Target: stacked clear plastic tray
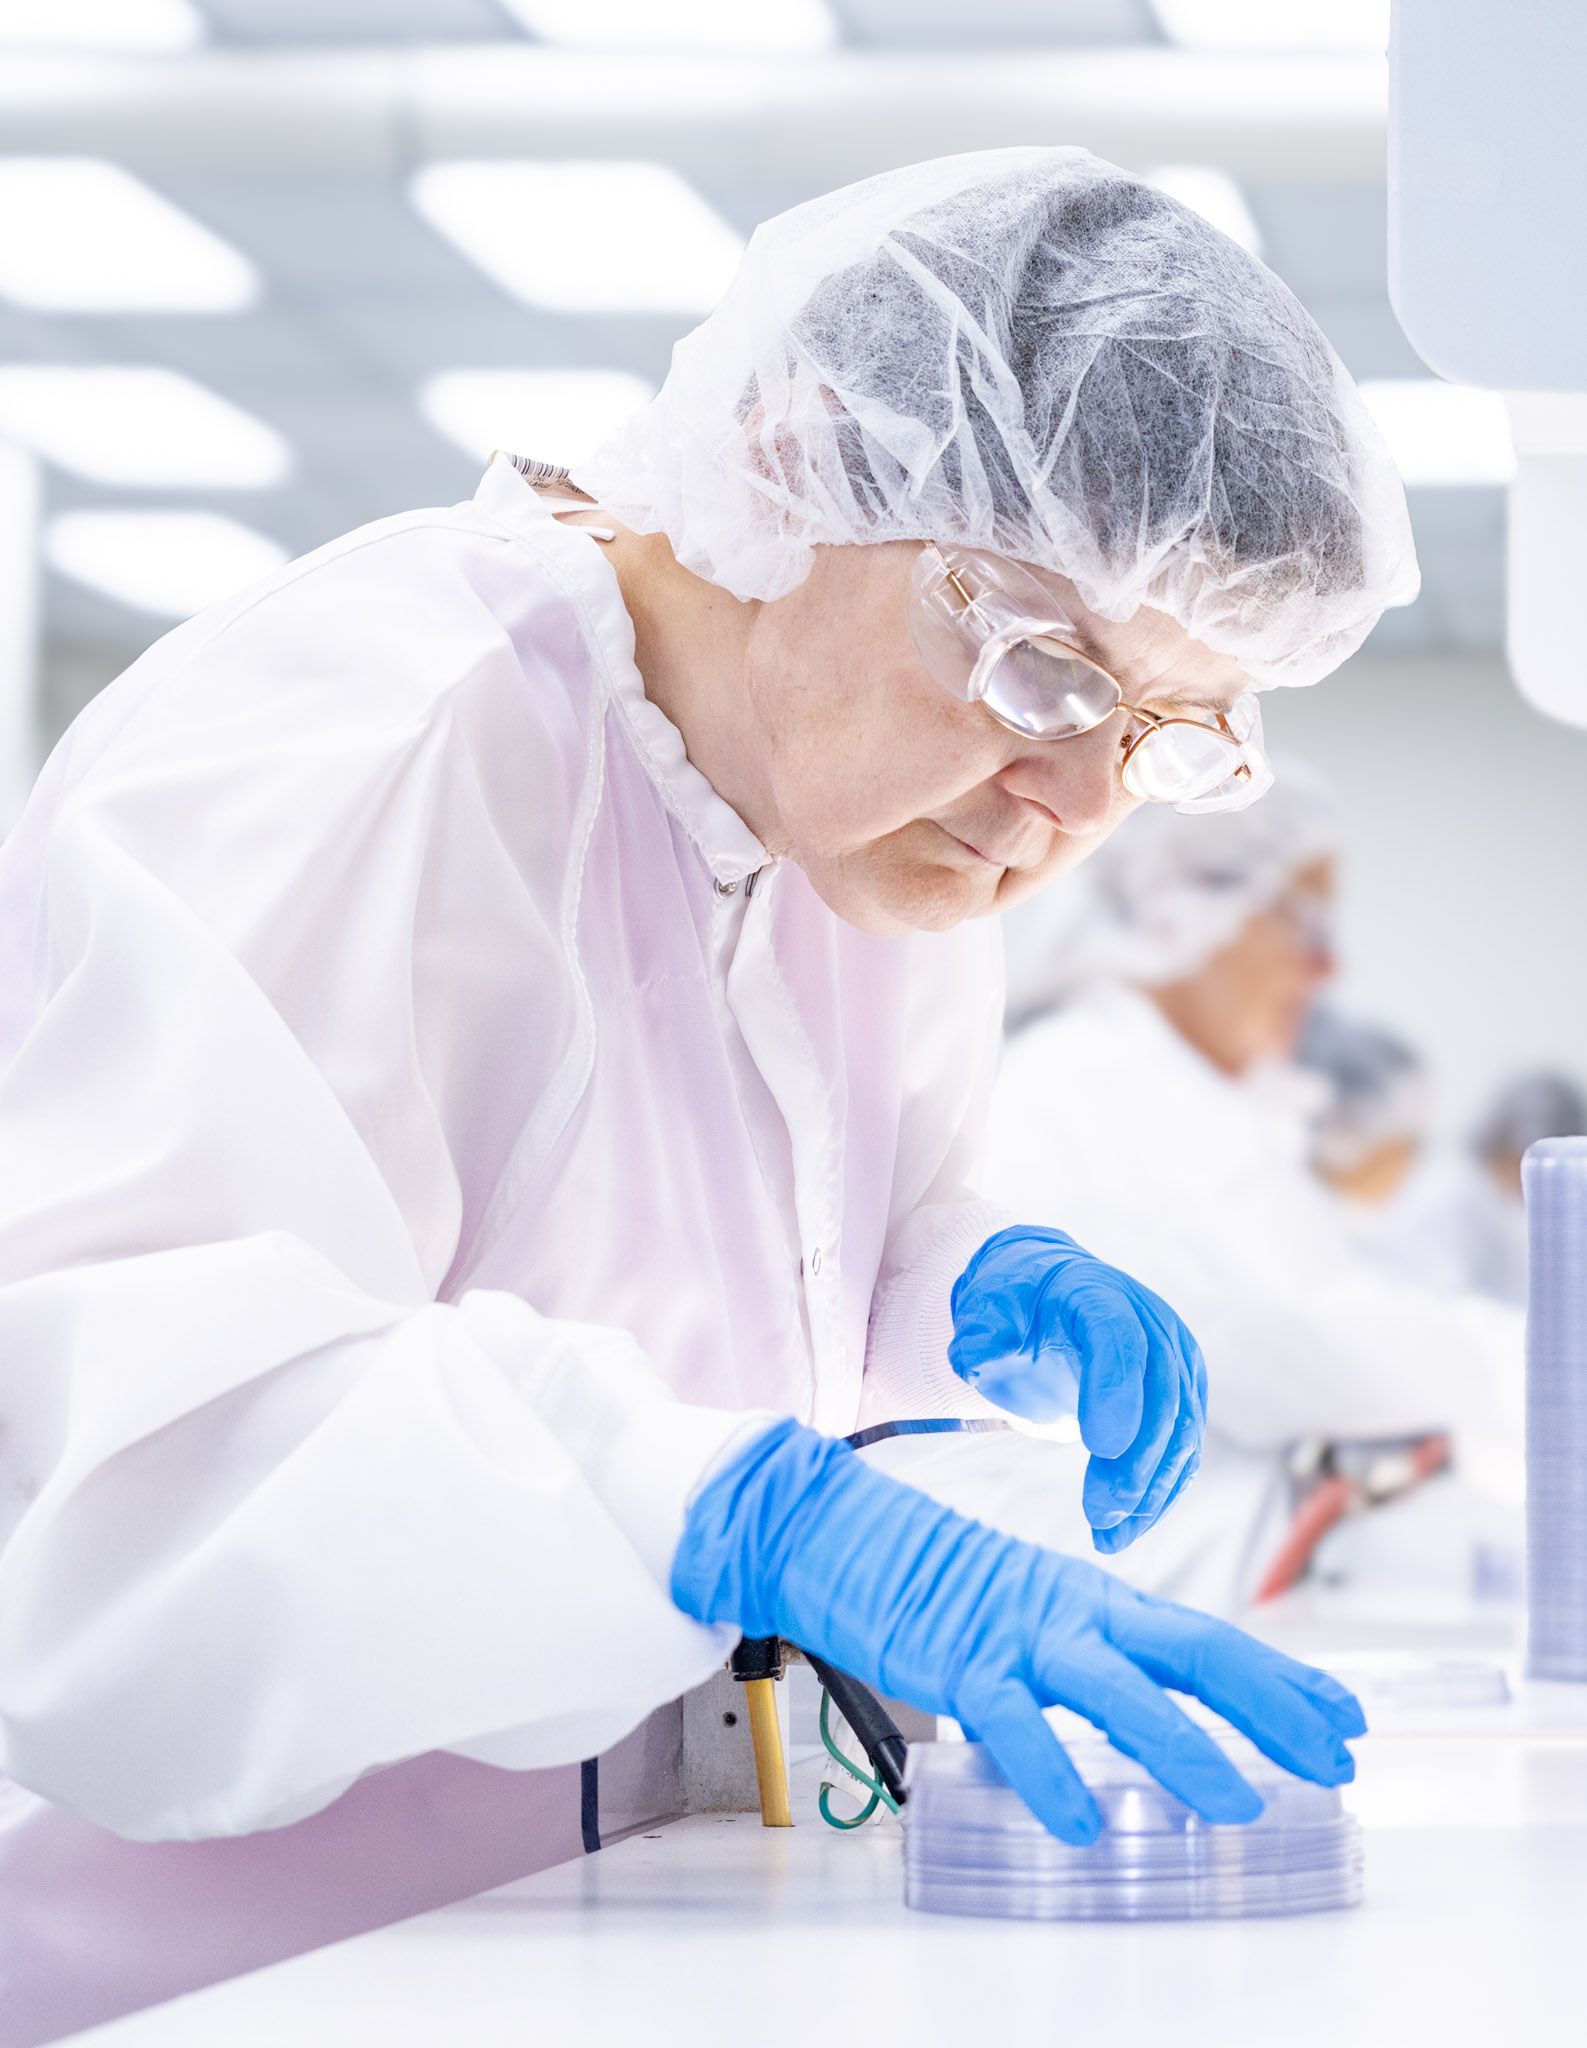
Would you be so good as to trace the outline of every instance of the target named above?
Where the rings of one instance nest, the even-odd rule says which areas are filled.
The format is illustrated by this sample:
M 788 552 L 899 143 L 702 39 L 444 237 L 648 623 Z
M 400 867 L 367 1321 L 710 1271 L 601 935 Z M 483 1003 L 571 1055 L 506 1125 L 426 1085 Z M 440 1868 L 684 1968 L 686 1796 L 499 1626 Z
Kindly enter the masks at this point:
M 1233 1732 L 1215 1731 L 1218 1740 L 1265 1800 L 1263 1816 L 1245 1826 L 1211 1826 L 1100 1737 L 1066 1741 L 1067 1750 L 1102 1811 L 1105 1828 L 1096 1843 L 1083 1849 L 1065 1845 L 1040 1825 L 979 1743 L 914 1744 L 909 1753 L 905 1822 L 906 1904 L 923 1911 L 1050 1920 L 1127 1920 L 1249 1917 L 1339 1909 L 1360 1903 L 1364 1864 L 1359 1825 L 1343 1808 L 1338 1790 L 1311 1785 L 1278 1768 Z
M 1527 1331 L 1527 1497 L 1528 1673 L 1538 1679 L 1587 1682 L 1587 1137 L 1545 1139 L 1528 1148 L 1522 1167 L 1528 1221 L 1530 1274 Z
M 1500 1708 L 1510 1704 L 1511 1692 L 1504 1666 L 1486 1660 L 1395 1652 L 1366 1652 L 1326 1659 L 1326 1668 L 1358 1698 L 1372 1723 L 1380 1715 L 1414 1715 L 1449 1710 Z

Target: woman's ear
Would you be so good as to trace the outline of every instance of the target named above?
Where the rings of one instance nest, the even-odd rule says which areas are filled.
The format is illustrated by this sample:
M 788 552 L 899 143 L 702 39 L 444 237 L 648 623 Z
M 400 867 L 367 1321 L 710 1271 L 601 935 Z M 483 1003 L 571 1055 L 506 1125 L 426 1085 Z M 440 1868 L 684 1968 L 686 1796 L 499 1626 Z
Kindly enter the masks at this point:
M 802 505 L 810 502 L 808 465 L 804 440 L 790 418 L 796 385 L 790 378 L 778 393 L 781 403 L 769 409 L 764 397 L 758 397 L 740 422 L 750 467 L 755 475 L 782 488 L 789 499 Z M 824 384 L 817 386 L 817 397 L 831 419 L 845 418 L 846 410 L 836 393 Z

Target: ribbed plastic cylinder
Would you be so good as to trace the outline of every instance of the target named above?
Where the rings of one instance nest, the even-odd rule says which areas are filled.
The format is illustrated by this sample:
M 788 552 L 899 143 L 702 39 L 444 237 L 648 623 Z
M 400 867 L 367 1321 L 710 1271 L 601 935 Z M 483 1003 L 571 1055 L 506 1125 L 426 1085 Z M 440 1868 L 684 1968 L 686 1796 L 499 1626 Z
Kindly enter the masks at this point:
M 1527 1363 L 1528 1670 L 1535 1678 L 1587 1682 L 1587 1136 L 1542 1139 L 1527 1150 L 1522 1166 L 1529 1244 Z

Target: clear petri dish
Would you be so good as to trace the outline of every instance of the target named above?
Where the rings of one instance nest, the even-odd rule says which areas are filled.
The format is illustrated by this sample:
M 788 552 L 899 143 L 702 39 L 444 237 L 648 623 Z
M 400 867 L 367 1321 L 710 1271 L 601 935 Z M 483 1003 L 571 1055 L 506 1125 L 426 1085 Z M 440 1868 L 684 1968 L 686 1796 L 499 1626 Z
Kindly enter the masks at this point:
M 1060 1842 L 1037 1821 L 980 1744 L 948 1742 L 911 1746 L 904 1808 L 906 1904 L 922 1911 L 1052 1920 L 1125 1920 L 1250 1917 L 1340 1909 L 1360 1903 L 1364 1863 L 1359 1824 L 1344 1810 L 1338 1789 L 1310 1785 L 1275 1766 L 1233 1731 L 1209 1730 L 1262 1795 L 1265 1812 L 1248 1826 L 1209 1825 L 1099 1736 L 1067 1741 L 1065 1747 L 1103 1812 L 1104 1830 L 1096 1843 L 1080 1849 Z
M 1395 1652 L 1363 1653 L 1325 1659 L 1325 1668 L 1351 1690 L 1365 1709 L 1369 1722 L 1379 1715 L 1504 1707 L 1512 1698 L 1505 1667 L 1489 1660 Z

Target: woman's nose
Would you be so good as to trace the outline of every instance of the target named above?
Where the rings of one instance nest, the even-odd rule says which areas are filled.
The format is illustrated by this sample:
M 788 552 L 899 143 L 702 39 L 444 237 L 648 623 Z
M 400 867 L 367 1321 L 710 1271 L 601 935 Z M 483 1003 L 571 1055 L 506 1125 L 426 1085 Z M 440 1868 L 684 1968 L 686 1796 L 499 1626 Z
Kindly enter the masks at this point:
M 1119 748 L 1116 721 L 1108 720 L 1100 729 L 1071 738 L 1037 744 L 1023 751 L 999 778 L 1007 791 L 1046 810 L 1065 833 L 1079 838 L 1103 831 L 1126 802 L 1119 776 Z

